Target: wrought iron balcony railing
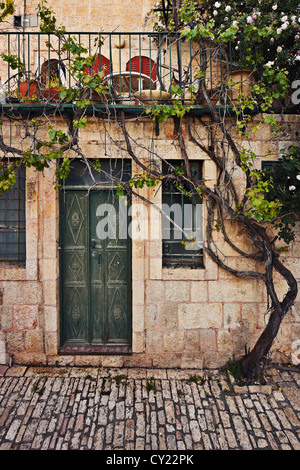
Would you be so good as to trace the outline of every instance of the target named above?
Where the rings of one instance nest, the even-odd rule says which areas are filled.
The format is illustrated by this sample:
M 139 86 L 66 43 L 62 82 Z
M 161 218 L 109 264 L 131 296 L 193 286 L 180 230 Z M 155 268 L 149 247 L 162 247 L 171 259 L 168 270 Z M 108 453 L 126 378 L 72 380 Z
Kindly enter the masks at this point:
M 91 103 L 102 106 L 106 105 L 137 106 L 143 104 L 164 103 L 174 104 L 177 99 L 184 105 L 202 106 L 207 104 L 202 91 L 201 81 L 205 83 L 208 95 L 213 105 L 221 104 L 233 98 L 232 92 L 237 96 L 240 90 L 237 86 L 229 94 L 226 86 L 233 77 L 234 61 L 230 44 L 225 50 L 208 39 L 205 43 L 205 55 L 196 42 L 185 42 L 170 34 L 160 33 L 66 33 L 59 37 L 53 34 L 25 32 L 4 32 L 0 37 L 2 57 L 1 64 L 1 79 L 4 84 L 7 104 L 56 105 L 63 102 L 61 90 L 73 87 L 79 90 L 78 98 L 87 97 L 91 99 Z M 92 56 L 90 66 L 82 69 L 91 76 L 102 70 L 104 88 L 100 94 L 96 92 L 84 94 L 84 84 L 79 79 L 74 67 L 74 54 L 65 44 L 71 41 L 85 49 L 80 51 L 80 58 Z M 241 90 L 247 91 L 250 87 L 253 74 L 245 78 L 241 70 L 237 73 L 242 81 Z

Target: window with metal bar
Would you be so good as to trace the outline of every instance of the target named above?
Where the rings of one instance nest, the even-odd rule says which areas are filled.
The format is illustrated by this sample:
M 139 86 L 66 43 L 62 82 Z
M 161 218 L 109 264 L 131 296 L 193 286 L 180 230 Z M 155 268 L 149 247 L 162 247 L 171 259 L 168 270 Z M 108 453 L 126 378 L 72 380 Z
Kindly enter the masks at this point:
M 282 162 L 279 160 L 276 160 L 272 161 L 262 161 L 262 170 L 270 172 L 278 170 L 282 165 Z
M 22 165 L 16 169 L 16 182 L 9 192 L 4 192 L 0 198 L 0 261 L 25 261 L 26 257 L 25 204 L 25 166 Z M 7 163 L 1 162 L 0 172 L 4 172 Z
M 192 190 L 188 184 L 179 184 L 175 181 L 165 180 L 162 186 L 162 248 L 163 266 L 168 267 L 180 267 L 203 268 L 203 226 L 202 203 L 201 199 L 196 190 Z M 168 162 L 163 162 L 163 174 L 175 174 L 184 171 L 181 161 L 172 161 Z M 191 164 L 192 174 L 200 180 L 202 176 L 202 161 L 194 161 Z

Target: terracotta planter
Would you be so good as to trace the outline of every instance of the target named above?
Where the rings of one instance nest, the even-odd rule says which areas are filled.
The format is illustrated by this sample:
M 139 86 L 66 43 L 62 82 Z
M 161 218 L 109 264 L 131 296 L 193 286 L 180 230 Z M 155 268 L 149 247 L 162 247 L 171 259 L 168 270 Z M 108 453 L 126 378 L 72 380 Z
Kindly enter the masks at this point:
M 185 93 L 183 98 L 184 98 L 183 104 L 189 106 L 194 104 L 196 100 L 195 95 L 193 93 L 189 92 L 188 92 L 186 93 Z
M 252 70 L 245 69 L 243 70 L 235 70 L 231 72 L 230 78 L 234 83 L 233 87 L 228 90 L 226 94 L 227 96 L 227 101 L 231 101 L 236 102 L 240 94 L 241 94 L 246 98 L 250 96 L 252 87 L 255 85 L 255 81 Z
M 19 86 L 18 87 L 18 93 L 19 99 L 26 98 L 22 101 L 29 102 L 33 100 L 31 99 L 37 99 L 38 95 L 38 86 L 37 81 L 34 81 L 30 83 L 27 81 L 24 82 L 20 82 Z M 27 97 L 28 99 L 27 101 L 26 99 Z
M 88 89 L 82 89 L 80 93 L 80 99 L 90 99 L 92 105 L 93 104 L 106 104 L 111 102 L 112 98 L 111 94 L 109 92 L 97 93 L 96 91 Z
M 190 92 L 187 92 L 181 96 L 175 97 L 177 99 L 170 102 L 173 104 L 174 104 L 176 100 L 177 100 L 181 101 L 182 100 L 183 105 L 191 106 L 191 105 L 195 104 L 196 100 L 196 98 L 194 94 Z
M 111 93 L 106 92 L 104 93 L 100 93 L 100 94 L 94 91 L 93 90 L 90 97 L 92 105 L 93 104 L 105 104 L 110 102 L 112 98 L 110 94 Z
M 212 105 L 214 105 L 214 106 L 219 102 L 220 96 L 220 90 L 217 88 L 213 88 L 215 89 L 207 89 L 207 93 L 209 98 L 210 98 Z M 207 106 L 207 103 L 202 94 L 200 90 L 199 92 L 199 95 L 197 100 L 197 104 Z
M 136 100 L 131 99 L 131 98 L 130 94 L 126 92 L 127 93 L 122 93 L 119 95 L 120 103 L 121 104 L 130 106 L 131 105 L 139 104 L 136 101 Z
M 59 87 L 54 87 L 52 88 L 43 90 L 41 94 L 43 98 L 47 101 L 56 103 L 61 101 L 59 97 Z
M 143 102 L 145 104 L 154 104 L 163 103 L 170 99 L 170 94 L 166 92 L 158 90 L 144 90 L 134 93 L 134 97 L 138 100 Z

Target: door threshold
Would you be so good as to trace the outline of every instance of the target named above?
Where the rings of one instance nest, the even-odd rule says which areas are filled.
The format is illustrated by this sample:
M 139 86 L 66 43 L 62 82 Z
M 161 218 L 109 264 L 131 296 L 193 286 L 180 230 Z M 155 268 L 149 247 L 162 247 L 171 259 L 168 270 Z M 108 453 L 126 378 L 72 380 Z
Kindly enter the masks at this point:
M 59 355 L 131 355 L 132 351 L 130 347 L 125 345 L 121 346 L 114 345 L 76 345 L 78 346 L 72 345 L 65 345 L 59 350 Z

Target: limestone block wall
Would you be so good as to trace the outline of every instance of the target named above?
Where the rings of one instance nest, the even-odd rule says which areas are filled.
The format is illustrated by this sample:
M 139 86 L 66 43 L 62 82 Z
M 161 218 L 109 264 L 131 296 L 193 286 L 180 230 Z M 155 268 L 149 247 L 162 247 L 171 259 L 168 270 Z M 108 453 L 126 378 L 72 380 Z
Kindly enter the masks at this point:
M 267 300 L 264 286 L 256 281 L 239 280 L 218 267 L 205 255 L 203 269 L 163 268 L 160 217 L 158 212 L 152 212 L 148 206 L 139 214 L 139 222 L 143 224 L 147 236 L 142 239 L 136 234 L 132 242 L 132 355 L 118 356 L 60 355 L 59 252 L 59 195 L 52 185 L 56 168 L 54 164 L 42 174 L 26 168 L 26 237 L 27 255 L 25 264 L 0 263 L 0 363 L 12 361 L 23 364 L 63 364 L 116 366 L 191 367 L 213 367 L 223 364 L 230 356 L 243 354 L 246 345 L 251 348 L 262 331 L 267 320 Z M 86 0 L 83 5 L 76 0 L 52 0 L 49 4 L 55 11 L 58 22 L 71 32 L 110 31 L 143 32 L 143 18 L 154 4 L 154 0 L 133 0 L 125 5 L 119 0 Z M 135 138 L 134 148 L 141 143 L 138 153 L 145 163 L 149 164 L 149 149 L 167 159 L 179 159 L 180 154 L 172 121 L 165 121 L 153 143 L 154 128 L 150 117 L 138 121 L 133 119 L 127 124 L 129 133 Z M 81 149 L 86 156 L 104 158 L 126 157 L 123 145 L 115 146 L 108 140 L 109 133 L 117 143 L 124 144 L 121 132 L 113 120 L 103 122 L 90 118 L 87 128 L 81 131 Z M 272 152 L 267 158 L 273 161 L 282 147 L 299 142 L 299 116 L 286 115 L 282 131 L 273 136 L 269 127 L 264 125 L 243 144 L 265 157 L 269 148 Z M 274 360 L 290 360 L 292 343 L 300 338 L 300 298 L 298 294 L 295 306 L 286 317 L 272 350 Z M 188 130 L 184 128 L 184 136 L 189 155 L 196 160 L 202 160 L 205 181 L 213 186 L 216 181 L 215 165 L 189 139 Z M 296 278 L 300 279 L 299 263 L 300 251 L 300 227 L 296 226 L 297 238 L 284 255 L 286 265 L 292 269 Z M 11 139 L 11 143 L 25 149 L 26 139 L 20 140 L 19 131 L 13 126 L 3 126 L 4 137 Z M 247 260 L 238 257 L 229 249 L 223 246 L 221 238 L 217 242 L 233 267 L 247 267 Z M 141 194 L 160 205 L 161 191 L 147 189 Z M 238 227 L 231 225 L 228 229 L 234 240 L 243 246 L 244 238 Z M 26 1 L 26 14 L 35 14 L 38 0 Z M 207 145 L 209 138 L 207 128 L 199 126 L 196 131 Z M 16 15 L 24 15 L 24 1 L 16 0 Z M 237 180 L 242 176 L 229 159 L 228 164 Z M 275 280 L 284 294 L 286 286 L 280 278 Z M 0 35 L 0 48 L 3 53 L 7 45 Z M 113 47 L 114 61 L 118 61 L 119 48 Z M 55 124 L 65 129 L 65 124 L 57 119 Z M 26 31 L 37 32 L 38 28 L 27 28 Z M 129 45 L 125 44 L 122 54 L 128 50 Z M 208 118 L 203 116 L 203 122 L 209 124 Z M 32 42 L 34 52 L 38 45 Z M 32 67 L 36 57 L 32 54 Z M 261 163 L 259 157 L 256 163 L 259 167 Z M 134 204 L 141 203 L 135 198 Z
M 7 363 L 13 359 L 19 362 L 18 355 L 27 354 L 21 361 L 44 362 L 47 353 L 53 353 L 51 337 L 58 334 L 57 326 L 58 290 L 57 248 L 58 244 L 58 216 L 56 212 L 56 203 L 57 195 L 52 186 L 53 168 L 45 172 L 43 177 L 32 169 L 26 168 L 26 263 L 0 263 L 1 307 L 1 333 L 6 346 L 5 351 Z
M 245 345 L 251 348 L 262 331 L 268 318 L 266 293 L 263 285 L 257 281 L 240 280 L 221 269 L 205 254 L 203 269 L 163 268 L 160 217 L 159 213 L 146 205 L 139 207 L 137 219 L 142 228 L 143 238 L 136 232 L 132 241 L 132 354 L 125 356 L 60 355 L 59 252 L 59 191 L 53 187 L 56 166 L 53 164 L 41 174 L 30 168 L 26 168 L 26 230 L 27 258 L 24 264 L 0 263 L 0 361 L 27 364 L 63 364 L 117 366 L 190 367 L 215 367 L 223 364 L 232 355 L 238 356 L 244 353 Z M 149 149 L 154 150 L 164 158 L 177 159 L 181 156 L 175 138 L 172 120 L 161 125 L 159 135 L 153 140 L 153 123 L 148 117 L 138 121 L 128 121 L 128 132 L 135 137 L 136 147 L 140 144 L 139 153 L 145 164 L 149 164 Z M 118 147 L 109 144 L 104 137 L 104 128 L 109 128 L 112 137 L 122 143 L 122 136 L 116 124 L 99 122 L 96 118 L 90 118 L 87 128 L 80 131 L 81 147 L 86 156 L 104 158 L 127 157 L 126 153 Z M 273 149 L 274 153 L 266 158 L 273 159 L 280 148 L 298 140 L 299 116 L 288 115 L 282 132 L 273 138 L 267 126 L 263 126 L 248 144 L 260 155 L 266 155 L 267 146 Z M 300 301 L 299 294 L 295 305 L 285 319 L 272 350 L 272 360 L 290 361 L 292 344 L 300 338 Z M 217 179 L 214 164 L 190 141 L 187 131 L 184 138 L 191 158 L 203 161 L 203 173 L 207 184 L 213 185 Z M 296 240 L 284 254 L 284 262 L 299 280 L 300 229 L 298 225 Z M 248 267 L 247 261 L 223 246 L 221 238 L 216 241 L 233 267 Z M 228 220 L 228 231 L 235 242 L 243 246 L 244 234 Z M 146 188 L 141 194 L 159 205 L 161 201 L 161 190 Z M 276 282 L 284 294 L 286 288 L 285 283 L 277 277 Z M 207 136 L 205 128 L 198 127 L 198 133 L 205 140 Z M 12 143 L 19 143 L 18 133 L 11 135 Z M 139 198 L 134 198 L 133 205 L 140 204 Z M 133 164 L 133 174 L 139 170 Z
M 125 5 L 119 0 L 85 0 L 82 4 L 75 0 L 51 0 L 47 5 L 54 10 L 57 20 L 57 24 L 65 26 L 67 31 L 103 31 L 108 32 L 117 30 L 122 31 L 131 31 L 138 32 L 142 28 L 145 16 L 155 3 L 153 0 L 133 0 Z M 37 6 L 40 2 L 37 0 L 27 0 L 25 7 L 25 14 L 35 14 Z M 15 15 L 24 15 L 24 0 L 15 0 Z
M 193 270 L 180 268 L 162 268 L 160 242 L 151 240 L 145 250 L 148 263 L 148 277 L 146 281 L 145 304 L 145 351 L 154 354 L 153 361 L 158 367 L 166 364 L 173 366 L 203 365 L 208 367 L 218 365 L 227 360 L 231 355 L 240 356 L 244 354 L 246 348 L 252 348 L 265 327 L 268 317 L 267 297 L 264 285 L 258 281 L 237 279 L 226 271 L 218 267 L 205 255 L 204 269 Z M 264 125 L 254 134 L 250 136 L 249 142 L 241 143 L 247 148 L 251 148 L 258 156 L 256 163 L 257 168 L 261 168 L 261 160 L 276 160 L 279 150 L 299 141 L 299 116 L 285 116 L 282 129 L 276 136 L 272 135 L 270 127 Z M 292 343 L 299 339 L 299 294 L 295 305 L 285 319 L 272 349 L 272 360 L 290 360 Z M 281 258 L 299 281 L 299 244 L 298 240 L 300 225 L 296 229 L 296 240 Z M 225 246 L 221 236 L 217 245 L 226 257 L 226 263 L 237 269 L 251 269 L 248 260 L 236 255 L 231 249 Z M 188 152 L 192 159 L 203 158 L 204 180 L 212 185 L 216 182 L 215 166 L 196 150 Z M 228 220 L 227 232 L 235 244 L 247 250 L 246 240 L 241 230 Z M 162 150 L 164 144 L 172 139 L 172 123 L 167 123 L 156 148 Z M 167 147 L 164 154 L 167 159 L 179 158 L 175 146 Z M 275 282 L 283 296 L 288 286 L 276 275 Z M 242 188 L 242 180 L 238 170 L 233 169 L 238 188 Z M 188 150 L 192 149 L 186 135 L 186 143 Z M 198 133 L 205 140 L 204 129 Z M 258 121 L 261 116 L 256 116 L 253 121 Z M 282 244 L 278 243 L 278 251 Z M 229 169 L 232 164 L 229 159 Z M 267 150 L 271 150 L 269 157 Z

